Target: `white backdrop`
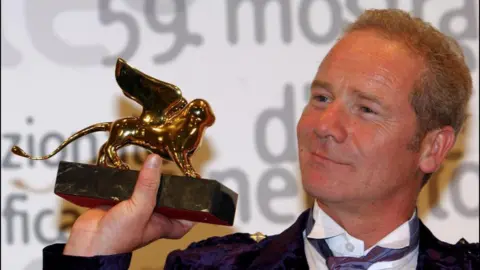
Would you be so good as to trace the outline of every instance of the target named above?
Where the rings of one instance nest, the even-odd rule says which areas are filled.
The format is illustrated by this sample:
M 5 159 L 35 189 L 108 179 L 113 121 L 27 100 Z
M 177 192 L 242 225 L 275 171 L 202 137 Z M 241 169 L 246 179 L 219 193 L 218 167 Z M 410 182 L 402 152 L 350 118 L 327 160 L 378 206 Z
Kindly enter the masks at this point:
M 114 64 L 116 57 L 121 57 L 147 74 L 178 85 L 188 100 L 203 98 L 209 101 L 217 117 L 215 125 L 207 130 L 204 143 L 193 161 L 204 177 L 219 180 L 240 194 L 240 199 L 233 231 L 279 233 L 293 222 L 307 204 L 300 183 L 297 166 L 295 126 L 306 100 L 305 86 L 312 79 L 321 60 L 333 44 L 345 23 L 354 19 L 364 8 L 397 7 L 413 12 L 459 40 L 468 58 L 475 84 L 468 127 L 443 168 L 423 191 L 419 203 L 420 216 L 439 238 L 452 243 L 463 237 L 470 241 L 479 240 L 478 92 L 478 2 L 474 0 L 439 0 L 423 1 L 405 0 L 347 1 L 325 0 L 289 0 L 143 1 L 126 0 L 28 1 L 2 1 L 1 56 L 2 115 L 1 266 L 7 269 L 41 269 L 41 250 L 45 245 L 66 240 L 67 234 L 59 230 L 59 220 L 67 219 L 69 225 L 78 212 L 66 211 L 65 203 L 52 193 L 58 160 L 90 162 L 107 134 L 100 134 L 82 139 L 50 160 L 33 162 L 10 154 L 9 150 L 14 143 L 36 155 L 48 153 L 73 132 L 96 122 L 109 121 L 140 112 L 139 107 L 123 95 L 114 78 Z M 134 158 L 131 163 L 140 164 Z

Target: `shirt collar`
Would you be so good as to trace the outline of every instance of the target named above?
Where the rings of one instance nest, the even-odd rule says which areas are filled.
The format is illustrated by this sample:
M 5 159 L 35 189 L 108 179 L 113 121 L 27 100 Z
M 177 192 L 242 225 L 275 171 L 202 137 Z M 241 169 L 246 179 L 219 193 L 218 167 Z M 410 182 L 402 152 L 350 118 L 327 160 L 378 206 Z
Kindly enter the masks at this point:
M 315 222 L 311 230 L 306 237 L 318 239 L 324 239 L 333 238 L 341 236 L 345 236 L 356 241 L 363 243 L 364 242 L 348 234 L 348 232 L 337 223 L 320 208 L 316 202 L 314 204 L 312 216 Z M 397 249 L 405 247 L 410 244 L 410 238 L 412 234 L 412 230 L 418 230 L 418 222 L 417 211 L 416 209 L 409 220 L 402 224 L 382 239 L 368 250 L 365 252 L 367 252 L 376 246 L 387 248 Z

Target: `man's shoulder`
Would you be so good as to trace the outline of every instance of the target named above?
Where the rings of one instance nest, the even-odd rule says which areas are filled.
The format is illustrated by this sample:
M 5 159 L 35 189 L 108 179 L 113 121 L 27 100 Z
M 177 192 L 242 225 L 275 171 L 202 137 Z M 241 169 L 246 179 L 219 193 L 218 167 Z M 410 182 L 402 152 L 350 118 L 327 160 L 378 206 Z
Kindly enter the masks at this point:
M 465 262 L 470 263 L 470 264 L 480 268 L 480 243 L 476 242 L 477 243 L 469 243 L 463 238 L 454 245 L 454 247 L 460 252 L 458 253 L 463 254 Z
M 419 261 L 420 265 L 429 266 L 441 266 L 446 268 L 451 267 L 460 267 L 463 269 L 480 269 L 480 245 L 478 242 L 474 243 L 469 243 L 463 238 L 454 244 L 445 242 L 437 238 L 428 230 L 423 229 L 424 235 L 421 239 L 420 244 L 420 255 Z
M 240 232 L 236 233 L 230 234 L 223 236 L 216 236 L 212 237 L 196 242 L 190 244 L 185 251 L 193 251 L 201 249 L 209 249 L 213 248 L 218 249 L 218 247 L 223 247 L 227 250 L 234 250 L 240 248 L 251 248 L 258 245 L 259 241 L 255 239 L 255 234 L 243 233 Z
M 451 246 L 451 250 L 444 253 L 447 256 L 442 256 L 444 261 L 455 260 L 462 265 L 463 269 L 480 269 L 480 243 L 469 243 L 463 238 L 455 244 Z
M 448 243 L 437 239 L 436 245 L 432 245 L 427 251 L 431 253 L 441 253 L 447 255 L 452 254 L 463 255 L 465 258 L 473 260 L 480 260 L 479 256 L 480 250 L 480 243 L 476 242 L 470 243 L 463 238 L 462 237 L 459 241 L 454 244 Z
M 285 269 L 300 268 L 308 268 L 303 249 L 303 231 L 308 217 L 309 209 L 302 212 L 292 225 L 281 233 L 267 236 L 260 233 L 251 234 L 247 233 L 236 233 L 220 237 L 213 237 L 191 244 L 184 250 L 177 250 L 170 253 L 167 257 L 165 265 L 165 269 L 247 269 L 268 269 L 282 267 Z
M 244 233 L 236 233 L 223 236 L 217 236 L 208 238 L 204 240 L 192 243 L 185 250 L 177 250 L 173 251 L 169 254 L 165 263 L 165 269 L 177 269 L 178 266 L 184 269 L 196 269 L 199 267 L 213 267 L 223 265 L 234 265 L 241 268 L 247 266 L 256 256 L 259 250 L 269 242 L 272 238 L 258 233 L 254 234 Z

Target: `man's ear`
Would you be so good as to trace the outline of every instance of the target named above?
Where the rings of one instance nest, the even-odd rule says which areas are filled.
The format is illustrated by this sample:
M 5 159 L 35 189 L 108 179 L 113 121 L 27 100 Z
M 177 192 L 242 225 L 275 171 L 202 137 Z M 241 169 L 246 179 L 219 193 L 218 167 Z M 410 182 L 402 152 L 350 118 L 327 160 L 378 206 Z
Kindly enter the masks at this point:
M 440 129 L 433 130 L 428 133 L 422 143 L 421 149 L 421 153 L 419 161 L 419 168 L 426 174 L 435 172 L 440 166 L 445 159 L 450 150 L 452 149 L 455 143 L 456 138 L 454 128 L 447 126 Z

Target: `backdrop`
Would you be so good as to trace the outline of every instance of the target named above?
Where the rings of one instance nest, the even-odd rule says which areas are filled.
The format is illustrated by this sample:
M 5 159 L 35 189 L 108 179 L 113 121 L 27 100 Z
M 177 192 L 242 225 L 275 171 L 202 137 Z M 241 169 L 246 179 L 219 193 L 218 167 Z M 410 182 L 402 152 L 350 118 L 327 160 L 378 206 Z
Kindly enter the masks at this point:
M 42 248 L 50 243 L 67 241 L 69 227 L 84 209 L 67 203 L 53 194 L 53 186 L 59 160 L 91 163 L 107 135 L 101 133 L 81 139 L 50 160 L 33 162 L 10 154 L 9 149 L 16 143 L 34 155 L 45 155 L 74 132 L 91 124 L 139 114 L 141 108 L 123 95 L 114 78 L 114 63 L 119 56 L 147 74 L 179 86 L 188 100 L 203 98 L 209 101 L 217 117 L 215 125 L 207 130 L 204 143 L 192 160 L 203 177 L 221 181 L 240 195 L 233 228 L 200 224 L 182 240 L 161 240 L 134 253 L 132 269 L 160 269 L 168 252 L 207 237 L 240 231 L 247 232 L 279 233 L 293 223 L 299 213 L 311 203 L 301 188 L 297 163 L 295 126 L 307 98 L 306 86 L 313 77 L 320 62 L 340 34 L 343 25 L 355 19 L 365 8 L 395 7 L 405 9 L 427 20 L 458 40 L 463 48 L 474 79 L 475 89 L 470 106 L 470 119 L 456 146 L 441 169 L 424 189 L 419 200 L 419 215 L 439 238 L 452 243 L 463 237 L 470 241 L 479 241 L 478 95 L 478 2 L 474 0 L 405 0 L 349 1 L 323 0 L 289 0 L 141 1 L 128 0 L 26 1 L 2 1 L 1 26 L 2 146 L 1 217 L 1 266 L 7 269 L 41 269 Z M 122 153 L 135 170 L 146 156 L 143 150 L 130 147 Z M 179 173 L 174 165 L 168 164 L 169 171 Z

